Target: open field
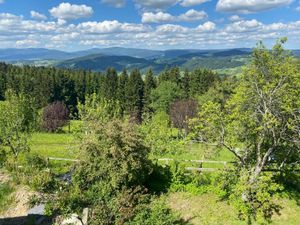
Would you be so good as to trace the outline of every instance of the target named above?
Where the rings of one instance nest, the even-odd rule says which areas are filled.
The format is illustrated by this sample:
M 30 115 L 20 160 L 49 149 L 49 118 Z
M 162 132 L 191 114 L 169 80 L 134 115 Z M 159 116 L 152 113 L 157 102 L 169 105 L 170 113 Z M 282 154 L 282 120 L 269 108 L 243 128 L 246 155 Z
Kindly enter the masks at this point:
M 197 225 L 246 225 L 246 222 L 238 220 L 237 216 L 237 212 L 234 207 L 230 206 L 226 201 L 222 201 L 215 195 L 210 193 L 197 196 L 185 193 L 173 193 L 169 195 L 168 200 L 170 207 L 174 210 L 180 213 L 183 218 L 187 220 L 192 224 Z M 279 200 L 277 200 L 283 208 L 280 212 L 280 214 L 275 215 L 272 222 L 269 224 L 276 225 L 298 225 L 300 220 L 300 207 L 295 199 L 282 198 Z M 253 224 L 257 225 L 260 223 L 255 223 Z

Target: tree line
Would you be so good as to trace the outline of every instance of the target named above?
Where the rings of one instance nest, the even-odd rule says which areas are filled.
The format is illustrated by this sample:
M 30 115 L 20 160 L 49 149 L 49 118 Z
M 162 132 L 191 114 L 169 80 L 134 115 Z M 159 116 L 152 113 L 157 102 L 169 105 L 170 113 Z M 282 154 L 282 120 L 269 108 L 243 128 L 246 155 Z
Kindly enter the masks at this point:
M 122 73 L 118 74 L 114 68 L 110 68 L 104 73 L 82 70 L 61 69 L 52 67 L 19 66 L 2 63 L 0 63 L 0 101 L 5 99 L 5 91 L 10 90 L 17 94 L 25 94 L 33 98 L 37 108 L 43 108 L 49 104 L 59 101 L 65 104 L 73 117 L 77 117 L 78 109 L 77 107 L 79 102 L 84 104 L 87 96 L 95 93 L 101 98 L 115 102 L 119 104 L 122 115 L 136 115 L 139 119 L 146 112 L 153 112 L 153 110 L 162 109 L 167 110 L 171 101 L 178 99 L 188 99 L 204 93 L 220 78 L 212 71 L 207 69 L 196 69 L 192 71 L 186 70 L 183 74 L 178 67 L 167 69 L 160 74 L 154 75 L 151 69 L 143 76 L 137 68 L 129 72 L 124 69 Z

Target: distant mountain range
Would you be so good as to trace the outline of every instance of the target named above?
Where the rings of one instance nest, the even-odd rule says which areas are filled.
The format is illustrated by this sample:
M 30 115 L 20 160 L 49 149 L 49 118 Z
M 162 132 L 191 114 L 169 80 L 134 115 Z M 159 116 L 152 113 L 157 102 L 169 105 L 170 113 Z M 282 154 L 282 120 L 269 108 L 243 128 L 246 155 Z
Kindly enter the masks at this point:
M 40 48 L 14 49 L 0 49 L 0 61 L 17 64 L 47 65 L 67 68 L 80 69 L 85 69 L 97 71 L 104 71 L 109 67 L 113 67 L 120 71 L 126 68 L 130 70 L 134 68 L 138 68 L 144 70 L 151 68 L 156 72 L 160 72 L 167 67 L 178 66 L 185 68 L 192 69 L 196 67 L 204 67 L 217 70 L 227 69 L 241 67 L 247 62 L 252 51 L 251 49 L 245 48 L 218 50 L 202 50 L 186 49 L 164 50 L 166 51 L 144 49 L 113 47 L 111 48 L 102 48 L 104 49 L 95 48 L 81 51 L 69 52 Z M 300 50 L 293 51 L 295 55 L 300 55 Z

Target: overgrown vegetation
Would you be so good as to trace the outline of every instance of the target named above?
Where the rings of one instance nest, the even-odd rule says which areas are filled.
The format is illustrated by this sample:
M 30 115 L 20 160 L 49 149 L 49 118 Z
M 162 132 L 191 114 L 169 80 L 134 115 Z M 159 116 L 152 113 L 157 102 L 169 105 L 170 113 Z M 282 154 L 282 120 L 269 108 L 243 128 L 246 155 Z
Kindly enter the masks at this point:
M 276 219 L 283 208 L 281 199 L 299 199 L 299 174 L 300 148 L 299 144 L 300 72 L 294 60 L 283 47 L 286 40 L 282 38 L 270 52 L 260 42 L 254 50 L 251 63 L 244 70 L 242 76 L 224 78 L 207 69 L 196 69 L 192 71 L 182 71 L 177 67 L 167 69 L 156 77 L 150 69 L 144 78 L 139 70 L 134 70 L 128 75 L 125 69 L 119 76 L 113 68 L 109 68 L 105 74 L 82 71 L 63 70 L 52 68 L 19 67 L 1 64 L 1 75 L 5 83 L 0 91 L 3 100 L 0 104 L 0 163 L 11 175 L 16 183 L 25 184 L 49 197 L 41 200 L 47 203 L 47 212 L 53 215 L 79 213 L 86 207 L 90 208 L 90 224 L 188 224 L 188 218 L 184 218 L 169 208 L 168 199 L 180 193 L 187 193 L 198 198 L 213 196 L 221 202 L 218 206 L 223 207 L 226 203 L 236 217 L 233 223 L 262 224 Z M 73 162 L 50 162 L 46 157 L 64 157 L 78 160 Z M 29 78 L 37 82 L 32 88 L 32 94 L 27 91 Z M 63 177 L 66 175 L 71 177 L 66 181 Z M 73 117 L 78 121 L 68 121 Z M 46 78 L 39 83 L 41 77 Z M 210 162 L 206 160 L 222 160 Z

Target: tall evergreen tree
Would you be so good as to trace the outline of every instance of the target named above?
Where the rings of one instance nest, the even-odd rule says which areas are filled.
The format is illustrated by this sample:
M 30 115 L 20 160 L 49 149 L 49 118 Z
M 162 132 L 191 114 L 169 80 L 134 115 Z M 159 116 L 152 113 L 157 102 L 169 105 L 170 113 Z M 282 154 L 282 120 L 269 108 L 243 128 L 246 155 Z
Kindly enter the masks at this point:
M 217 80 L 216 77 L 215 73 L 213 71 L 206 69 L 195 69 L 190 75 L 190 80 L 189 84 L 190 90 L 190 96 L 193 97 L 195 96 L 204 94 L 214 83 Z
M 117 71 L 113 68 L 108 68 L 106 73 L 106 77 L 104 82 L 103 91 L 104 91 L 103 95 L 106 99 L 111 100 L 117 100 L 118 81 L 118 76 Z
M 127 103 L 126 88 L 128 81 L 128 75 L 126 70 L 125 68 L 119 77 L 118 80 L 118 91 L 117 96 L 120 106 L 121 112 L 123 115 L 127 107 Z
M 176 66 L 172 68 L 169 72 L 169 80 L 172 82 L 176 83 L 178 86 L 180 82 L 180 70 L 178 66 Z
M 185 69 L 185 71 L 183 77 L 181 79 L 180 86 L 183 92 L 183 97 L 184 99 L 188 99 L 189 98 L 190 86 L 190 77 L 188 69 Z
M 153 75 L 152 69 L 149 69 L 147 73 L 146 74 L 145 79 L 144 96 L 144 109 L 146 112 L 150 112 L 152 111 L 150 106 L 151 102 L 151 91 L 156 88 L 156 82 Z
M 126 94 L 128 101 L 128 112 L 132 115 L 134 115 L 135 119 L 139 122 L 141 122 L 143 108 L 144 88 L 144 83 L 141 76 L 140 72 L 137 68 L 131 72 L 126 89 Z

